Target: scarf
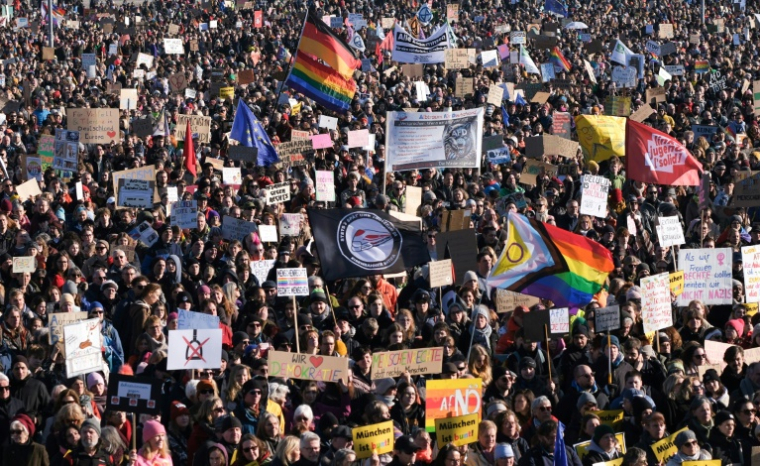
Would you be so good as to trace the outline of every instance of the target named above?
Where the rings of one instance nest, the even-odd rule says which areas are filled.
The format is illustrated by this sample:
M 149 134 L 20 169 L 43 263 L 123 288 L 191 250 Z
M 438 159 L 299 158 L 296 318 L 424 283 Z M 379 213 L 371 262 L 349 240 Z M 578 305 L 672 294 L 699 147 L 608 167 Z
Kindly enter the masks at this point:
M 595 380 L 593 387 L 589 389 L 583 389 L 579 386 L 575 380 L 573 380 L 572 384 L 571 382 L 571 387 L 576 389 L 579 393 L 588 392 L 592 394 L 597 392 L 598 391 L 598 387 Z
M 490 350 L 490 338 L 493 330 L 490 325 L 486 325 L 486 327 L 482 329 L 476 329 L 474 323 L 471 327 L 471 332 L 475 333 L 474 335 L 473 344 L 479 344 Z

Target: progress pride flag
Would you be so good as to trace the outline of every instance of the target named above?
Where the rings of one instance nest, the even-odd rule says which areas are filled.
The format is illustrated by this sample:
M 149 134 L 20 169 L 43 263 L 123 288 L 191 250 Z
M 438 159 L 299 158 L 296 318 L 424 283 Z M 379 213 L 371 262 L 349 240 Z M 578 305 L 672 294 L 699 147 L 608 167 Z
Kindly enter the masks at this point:
M 694 186 L 699 185 L 702 168 L 701 164 L 690 154 L 688 150 L 675 139 L 664 133 L 642 124 L 629 119 L 626 123 L 626 153 L 628 178 L 641 182 L 675 186 Z

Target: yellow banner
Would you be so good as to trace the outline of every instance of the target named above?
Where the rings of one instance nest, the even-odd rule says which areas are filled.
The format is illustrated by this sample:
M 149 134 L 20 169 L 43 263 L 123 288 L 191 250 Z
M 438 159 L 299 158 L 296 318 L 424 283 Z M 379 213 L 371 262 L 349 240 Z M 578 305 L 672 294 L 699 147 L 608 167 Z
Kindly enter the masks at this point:
M 684 428 L 651 445 L 652 450 L 660 463 L 664 463 L 677 453 L 678 449 L 674 443 L 676 436 L 688 428 Z
M 684 466 L 721 466 L 722 462 L 722 460 L 704 460 L 702 461 L 685 461 L 681 464 Z
M 579 443 L 573 445 L 578 455 L 581 460 L 585 457 L 588 451 L 591 441 L 591 440 Z M 620 432 L 615 434 L 615 436 L 621 448 L 621 453 L 626 454 L 626 447 L 625 442 L 624 433 Z
M 676 297 L 682 294 L 684 290 L 685 282 L 684 271 L 677 271 L 669 274 L 670 284 L 670 290 Z
M 576 126 L 580 144 L 583 150 L 585 159 L 599 162 L 607 160 L 613 156 L 621 157 L 625 156 L 625 126 L 626 118 L 622 117 L 602 116 L 580 115 L 575 118 Z
M 477 442 L 478 436 L 479 414 L 471 414 L 462 416 L 447 418 L 436 419 L 435 422 L 438 445 L 444 445 L 450 443 L 459 446 Z
M 593 413 L 600 417 L 601 423 L 612 427 L 616 432 L 622 428 L 622 423 L 624 419 L 624 410 L 602 410 L 600 411 L 596 411 Z
M 372 457 L 375 453 L 379 455 L 384 453 L 388 453 L 392 451 L 394 446 L 394 434 L 393 421 L 386 422 L 353 428 L 353 434 L 354 450 L 357 454 L 357 459 L 364 459 Z

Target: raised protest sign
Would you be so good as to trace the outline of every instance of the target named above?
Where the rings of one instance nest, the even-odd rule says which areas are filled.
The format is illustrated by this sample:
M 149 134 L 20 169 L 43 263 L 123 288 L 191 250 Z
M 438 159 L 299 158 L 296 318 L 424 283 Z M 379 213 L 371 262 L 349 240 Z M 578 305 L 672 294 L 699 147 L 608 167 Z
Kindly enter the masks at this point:
M 468 415 L 437 419 L 435 422 L 435 429 L 437 441 L 439 445 L 444 445 L 451 443 L 456 446 L 460 446 L 478 442 L 479 417 L 476 413 Z
M 684 291 L 678 298 L 678 306 L 686 306 L 693 300 L 699 300 L 708 305 L 732 304 L 733 300 L 732 289 L 732 250 L 727 248 L 706 249 L 680 249 L 678 259 L 679 269 L 684 271 Z
M 335 194 L 335 189 L 334 172 L 326 170 L 325 171 L 319 170 L 315 171 L 316 184 L 316 201 L 335 202 L 336 199 Z
M 262 260 L 260 261 L 251 261 L 250 264 L 251 274 L 255 276 L 258 280 L 260 284 L 268 280 L 268 276 L 270 271 L 274 266 L 275 260 Z
M 612 427 L 614 431 L 622 430 L 624 417 L 624 410 L 621 409 L 617 410 L 607 410 L 593 411 L 600 419 L 601 423 Z
M 229 240 L 242 240 L 249 234 L 253 232 L 257 232 L 258 230 L 256 223 L 247 221 L 229 216 L 223 216 L 222 229 L 223 238 Z
M 202 313 L 204 312 L 189 311 L 182 309 L 178 309 L 178 329 L 182 330 L 191 329 L 215 329 L 219 328 L 220 318 L 218 316 Z
M 284 213 L 280 219 L 279 230 L 280 236 L 298 236 L 300 233 L 300 227 L 303 217 L 301 213 L 295 214 L 290 214 Z
M 605 218 L 607 215 L 608 195 L 610 187 L 610 180 L 604 177 L 589 175 L 582 176 L 582 193 L 580 211 L 581 215 L 589 215 L 601 218 Z
M 666 273 L 641 278 L 642 298 L 642 307 L 643 328 L 646 333 L 669 327 L 673 325 L 673 319 L 671 305 L 669 275 Z
M 198 209 L 196 200 L 190 201 L 182 201 L 174 202 L 171 206 L 171 224 L 179 226 L 180 229 L 192 229 L 197 227 L 197 219 Z
M 291 198 L 290 184 L 287 181 L 282 183 L 274 184 L 267 187 L 265 191 L 266 193 L 266 198 L 265 203 L 270 206 L 277 203 L 288 202 Z
M 532 186 L 537 184 L 537 176 L 547 176 L 550 178 L 556 176 L 558 169 L 557 165 L 541 162 L 537 160 L 529 159 L 525 163 L 522 173 L 520 175 L 520 183 Z
M 553 135 L 561 137 L 565 139 L 571 139 L 572 133 L 572 118 L 570 113 L 564 112 L 554 112 L 553 116 L 552 125 L 552 131 Z
M 42 193 L 39 186 L 37 179 L 33 178 L 21 184 L 16 187 L 16 191 L 22 201 L 25 201 L 41 194 Z
M 36 269 L 36 257 L 32 256 L 19 256 L 13 257 L 12 268 L 12 273 L 33 273 Z
M 437 240 L 436 247 L 437 257 L 445 257 L 447 253 L 447 248 L 455 268 L 457 285 L 463 284 L 464 274 L 469 270 L 477 270 L 477 262 L 476 257 L 478 253 L 476 236 L 473 229 L 465 229 L 461 230 L 440 232 L 437 236 Z
M 679 217 L 675 216 L 669 217 L 658 217 L 659 221 L 656 228 L 658 239 L 660 246 L 665 247 L 675 246 L 684 244 L 685 240 L 682 226 Z
M 120 411 L 151 415 L 160 414 L 160 409 L 159 402 L 162 396 L 162 389 L 163 381 L 152 377 L 130 376 L 115 373 L 111 373 L 108 378 L 108 387 L 106 399 L 106 407 L 115 411 Z
M 168 347 L 167 370 L 208 369 L 217 369 L 221 367 L 222 351 L 222 328 L 204 329 L 169 330 Z
M 145 180 L 121 178 L 118 182 L 119 187 L 117 207 L 130 207 L 144 209 L 149 209 L 153 207 L 153 202 L 155 182 Z
M 741 249 L 742 254 L 745 298 L 746 303 L 760 303 L 760 247 L 756 245 L 746 246 Z M 15 258 L 14 260 L 14 269 L 15 267 Z
M 460 379 L 426 380 L 425 428 L 429 432 L 435 432 L 435 419 L 454 417 L 471 414 L 476 414 L 480 420 L 482 405 L 483 384 L 480 378 Z
M 385 422 L 363 426 L 355 427 L 352 429 L 353 439 L 353 449 L 356 453 L 356 458 L 360 460 L 370 458 L 375 454 L 380 455 L 386 453 L 392 452 L 394 448 L 394 428 L 393 421 L 390 420 Z
M 184 54 L 184 50 L 183 41 L 181 38 L 164 38 L 163 42 L 165 54 L 169 55 L 174 54 L 180 55 Z
M 674 442 L 677 435 L 686 430 L 688 430 L 688 426 L 675 432 L 669 436 L 664 438 L 661 440 L 656 442 L 650 446 L 659 463 L 664 464 L 679 451 Z
M 278 241 L 277 226 L 275 225 L 267 225 L 261 224 L 263 225 L 259 225 L 259 236 L 262 242 L 269 243 L 275 243 Z
M 574 444 L 573 447 L 581 460 L 585 457 L 588 452 L 591 442 L 591 440 L 587 441 Z M 616 439 L 621 447 L 621 452 L 624 453 L 626 452 L 625 438 L 624 433 L 620 432 L 615 434 Z
M 131 169 L 124 170 L 112 173 L 114 191 L 116 194 L 116 204 L 118 205 L 119 180 L 123 179 L 131 179 L 149 181 L 155 182 L 155 176 L 156 172 L 154 164 L 147 166 Z M 154 202 L 160 202 L 157 193 L 154 193 Z
M 187 122 L 190 121 L 191 129 L 194 139 L 197 135 L 199 142 L 207 144 L 210 142 L 211 121 L 211 117 L 196 115 L 189 115 L 180 114 L 176 115 L 177 121 L 175 128 L 177 140 L 181 140 L 184 141 L 187 127 Z
M 63 330 L 66 325 L 87 319 L 88 315 L 87 312 L 72 312 L 70 313 L 51 313 L 49 318 L 50 336 L 49 340 L 51 346 L 63 340 L 64 336 Z M 65 348 L 63 348 L 65 354 Z
M 621 321 L 619 304 L 607 307 L 595 309 L 595 332 L 599 333 L 612 331 L 620 328 Z
M 341 378 L 346 384 L 349 367 L 348 358 L 315 355 L 289 352 L 269 351 L 267 357 L 270 370 L 270 377 L 274 377 L 337 383 Z
M 684 290 L 684 282 L 685 284 L 684 275 L 684 271 L 678 271 L 669 274 L 670 286 L 670 290 L 675 296 L 679 296 Z
M 278 296 L 305 296 L 309 294 L 307 273 L 305 268 L 282 268 L 277 270 L 277 290 Z
M 496 309 L 497 313 L 501 314 L 514 311 L 517 306 L 523 306 L 529 308 L 541 302 L 539 298 L 523 294 L 501 289 L 495 289 L 496 297 Z
M 422 188 L 417 186 L 405 186 L 406 198 L 406 203 L 404 207 L 404 212 L 407 214 L 417 216 L 417 211 L 422 203 Z
M 451 259 L 444 259 L 436 261 L 431 261 L 429 264 L 429 275 L 430 287 L 432 288 L 448 286 L 453 284 L 453 278 L 452 274 L 453 268 Z
M 744 179 L 736 183 L 733 197 L 731 199 L 731 206 L 736 207 L 752 207 L 760 205 L 760 173 Z
M 249 147 L 237 145 L 238 146 L 230 146 L 228 150 L 228 156 L 231 160 L 235 160 L 245 162 L 256 162 L 258 150 L 254 147 Z
M 549 310 L 550 319 L 549 324 L 549 330 L 552 335 L 563 335 L 568 334 L 570 330 L 569 313 L 569 308 L 556 308 Z
M 399 377 L 408 371 L 411 375 L 432 374 L 438 374 L 442 372 L 443 348 L 439 347 L 434 347 L 385 352 L 372 353 L 372 367 L 371 376 L 372 380 L 377 380 L 392 377 Z
M 100 319 L 94 318 L 68 324 L 63 327 L 63 337 L 66 361 L 65 365 L 67 378 L 71 378 L 80 375 L 102 370 L 104 361 L 102 354 L 102 339 Z
M 78 131 L 80 135 L 80 142 L 84 144 L 104 144 L 113 143 L 117 144 L 121 142 L 119 123 L 119 109 L 101 108 L 71 108 L 67 109 L 67 129 L 70 131 Z

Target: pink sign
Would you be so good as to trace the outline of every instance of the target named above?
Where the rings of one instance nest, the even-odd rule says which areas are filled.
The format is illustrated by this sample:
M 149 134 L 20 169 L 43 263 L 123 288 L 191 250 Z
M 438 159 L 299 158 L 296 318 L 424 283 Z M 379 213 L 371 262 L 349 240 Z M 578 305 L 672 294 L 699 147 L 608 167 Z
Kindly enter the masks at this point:
M 369 143 L 369 130 L 365 129 L 364 130 L 348 131 L 348 147 L 350 148 L 361 147 L 366 147 Z
M 330 134 L 321 134 L 315 135 L 310 136 L 313 144 L 314 149 L 320 149 L 333 147 L 333 142 L 331 139 Z

